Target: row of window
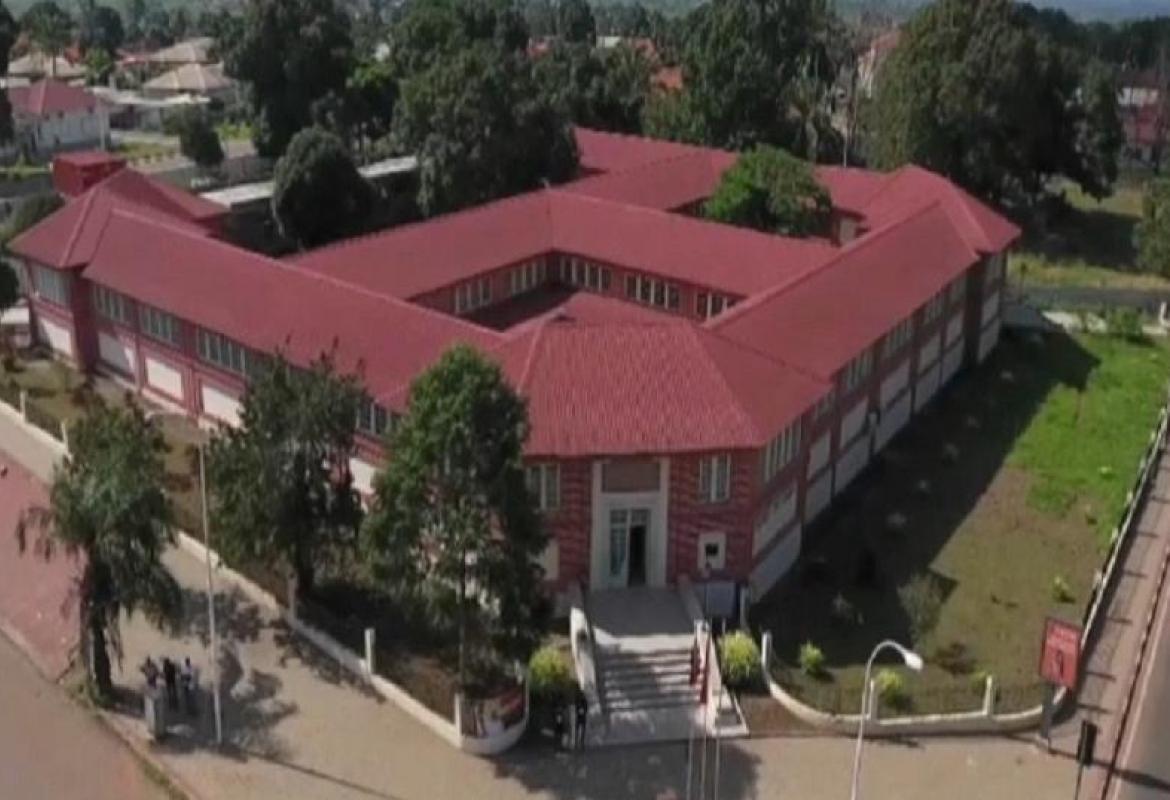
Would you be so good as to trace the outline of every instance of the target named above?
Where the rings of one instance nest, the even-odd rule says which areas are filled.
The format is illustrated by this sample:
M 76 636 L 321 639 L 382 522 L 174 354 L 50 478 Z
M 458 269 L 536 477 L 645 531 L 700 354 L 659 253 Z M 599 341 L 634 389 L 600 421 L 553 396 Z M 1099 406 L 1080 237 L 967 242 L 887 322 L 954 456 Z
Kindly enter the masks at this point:
M 575 257 L 562 257 L 560 267 L 560 278 L 564 284 L 580 288 L 584 288 L 599 292 L 608 291 L 612 284 L 612 271 L 607 267 Z
M 375 437 L 382 437 L 390 427 L 390 416 L 387 409 L 365 398 L 359 406 L 356 424 L 357 430 Z
M 923 320 L 924 324 L 929 324 L 934 322 L 942 316 L 946 303 L 946 292 L 940 291 L 928 301 L 923 310 Z
M 718 315 L 735 304 L 735 299 L 718 293 L 699 292 L 696 296 L 696 315 L 705 320 Z
M 248 375 L 252 366 L 252 354 L 246 347 L 222 335 L 202 329 L 198 329 L 196 339 L 198 356 L 202 361 L 243 377 Z
M 536 260 L 519 265 L 511 269 L 509 274 L 510 294 L 513 296 L 530 291 L 544 283 L 546 279 L 546 263 L 542 260 Z
M 836 390 L 831 388 L 827 394 L 819 400 L 814 410 L 813 417 L 814 422 L 820 420 L 832 410 L 835 404 L 836 396 Z
M 767 483 L 795 458 L 800 447 L 801 435 L 800 421 L 796 421 L 769 442 L 764 451 L 763 464 L 764 482 Z
M 869 376 L 872 370 L 873 362 L 872 349 L 868 349 L 856 357 L 847 365 L 844 371 L 843 390 L 846 394 L 850 393 L 864 382 Z
M 138 307 L 141 332 L 148 337 L 175 347 L 181 346 L 181 330 L 179 321 L 173 315 L 150 306 L 140 303 Z M 99 285 L 94 285 L 93 290 L 95 309 L 100 316 L 113 322 L 126 326 L 133 326 L 132 305 L 130 299 L 124 295 Z
M 632 274 L 626 276 L 626 294 L 628 299 L 642 304 L 675 311 L 679 310 L 681 303 L 681 292 L 677 285 L 663 280 L 638 274 Z
M 69 296 L 66 276 L 59 272 L 38 265 L 35 269 L 35 280 L 37 293 L 41 298 L 66 307 L 69 303 Z
M 481 277 L 455 286 L 455 314 L 461 314 L 472 312 L 488 305 L 491 301 L 491 283 L 489 277 Z
M 699 499 L 703 502 L 713 503 L 726 501 L 730 496 L 731 472 L 731 454 L 720 454 L 702 458 L 699 463 L 698 490 Z
M 100 316 L 117 323 L 128 326 L 132 325 L 131 305 L 128 299 L 123 295 L 99 285 L 93 285 L 93 297 L 96 311 Z
M 555 510 L 560 507 L 560 466 L 555 463 L 545 463 L 528 466 L 526 470 L 526 481 L 528 489 L 535 499 L 540 510 L 545 512 Z
M 883 342 L 883 358 L 888 359 L 896 355 L 908 345 L 912 338 L 913 332 L 913 317 L 903 320 L 886 335 Z

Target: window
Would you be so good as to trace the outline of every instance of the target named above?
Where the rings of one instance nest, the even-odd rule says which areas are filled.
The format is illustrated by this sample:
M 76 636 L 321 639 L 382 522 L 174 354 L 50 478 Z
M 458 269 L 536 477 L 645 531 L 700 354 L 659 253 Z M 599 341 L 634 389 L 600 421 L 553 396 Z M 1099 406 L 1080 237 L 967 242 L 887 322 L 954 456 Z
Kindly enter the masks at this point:
M 389 426 L 389 415 L 385 408 L 365 398 L 359 406 L 356 427 L 361 432 L 377 437 L 383 436 Z
M 38 265 L 35 269 L 35 281 L 38 296 L 62 306 L 68 305 L 69 301 L 68 284 L 68 277 L 58 272 Z
M 989 258 L 986 264 L 984 275 L 984 287 L 985 291 L 990 291 L 993 287 L 1003 276 L 1004 262 L 1004 258 L 1002 254 L 997 254 Z
M 872 368 L 872 350 L 867 350 L 848 363 L 844 373 L 844 392 L 848 393 L 860 386 L 869 375 Z
M 197 350 L 199 358 L 205 362 L 242 376 L 248 376 L 252 359 L 244 346 L 219 334 L 200 329 L 197 333 Z
M 835 391 L 831 389 L 817 404 L 814 410 L 813 417 L 813 421 L 818 421 L 828 414 L 833 409 L 835 402 Z
M 799 449 L 801 436 L 801 428 L 798 420 L 769 442 L 764 451 L 764 483 L 768 482 L 773 478 L 787 465 L 792 461 Z
M 709 317 L 709 295 L 705 292 L 700 292 L 696 294 L 696 315 L 705 320 Z
M 913 332 L 913 318 L 907 318 L 894 327 L 886 336 L 883 343 L 883 357 L 888 359 L 898 354 L 911 340 Z
M 923 318 L 924 324 L 928 324 L 932 323 L 940 318 L 944 309 L 945 303 L 945 299 L 944 292 L 940 292 L 930 299 L 924 307 L 923 312 Z
M 483 277 L 455 286 L 455 313 L 461 314 L 473 311 L 488 305 L 491 300 L 491 285 L 489 277 Z
M 175 347 L 179 347 L 181 343 L 181 333 L 178 320 L 174 316 L 150 306 L 140 305 L 139 317 L 142 331 L 144 335 Z
M 730 479 L 731 457 L 729 453 L 701 458 L 699 468 L 699 497 L 701 501 L 710 503 L 726 501 L 730 495 Z
M 128 326 L 132 324 L 132 319 L 129 300 L 123 295 L 99 285 L 95 284 L 93 288 L 94 303 L 97 313 L 104 318 L 120 324 Z
M 671 310 L 677 311 L 680 307 L 681 302 L 680 291 L 678 287 L 672 284 L 668 284 L 667 289 L 667 307 Z
M 961 275 L 950 284 L 947 290 L 948 301 L 953 304 L 958 303 L 965 296 L 966 290 L 966 275 Z
M 638 277 L 634 275 L 627 275 L 626 280 L 626 294 L 629 299 L 633 300 L 637 300 L 638 294 Z
M 652 303 L 653 297 L 653 280 L 643 277 L 639 279 L 639 289 L 638 298 L 640 302 L 648 305 Z
M 537 501 L 538 507 L 541 511 L 550 511 L 558 509 L 560 504 L 560 479 L 559 464 L 553 463 L 546 463 L 529 466 L 526 472 L 526 479 L 529 490 Z

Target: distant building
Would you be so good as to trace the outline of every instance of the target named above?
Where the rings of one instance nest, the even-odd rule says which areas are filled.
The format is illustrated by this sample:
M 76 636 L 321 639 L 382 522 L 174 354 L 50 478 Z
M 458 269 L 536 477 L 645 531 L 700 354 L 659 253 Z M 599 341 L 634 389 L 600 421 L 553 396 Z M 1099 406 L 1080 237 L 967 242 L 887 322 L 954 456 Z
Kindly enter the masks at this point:
M 189 95 L 202 97 L 228 103 L 237 97 L 237 83 L 225 75 L 221 65 L 196 63 L 188 63 L 169 71 L 147 82 L 143 87 L 143 94 L 149 97 L 172 97 L 178 95 Z
M 1166 91 L 1166 79 L 1156 70 L 1127 73 L 1121 76 L 1118 103 L 1125 134 L 1125 153 L 1129 159 L 1149 165 L 1159 164 L 1164 153 L 1168 127 L 1170 127 L 1170 99 Z
M 1 152 L 8 157 L 19 155 L 32 159 L 41 158 L 63 151 L 91 148 L 103 144 L 108 135 L 109 126 L 108 109 L 96 96 L 84 89 L 51 79 L 43 79 L 29 86 L 8 87 L 7 93 L 13 112 L 15 134 L 13 143 Z
M 46 78 L 68 83 L 84 80 L 88 72 L 83 64 L 75 63 L 60 55 L 51 58 L 40 51 L 31 51 L 25 55 L 10 62 L 7 74 L 10 85 L 26 82 L 30 83 Z

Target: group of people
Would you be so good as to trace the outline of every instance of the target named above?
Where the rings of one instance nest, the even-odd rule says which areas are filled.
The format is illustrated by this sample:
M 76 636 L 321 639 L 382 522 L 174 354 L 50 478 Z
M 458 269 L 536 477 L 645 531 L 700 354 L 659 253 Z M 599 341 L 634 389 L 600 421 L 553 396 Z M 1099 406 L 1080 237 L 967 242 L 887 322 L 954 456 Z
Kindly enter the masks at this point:
M 573 691 L 572 703 L 557 707 L 554 713 L 554 740 L 567 749 L 574 750 L 584 750 L 586 741 L 586 729 L 588 714 L 588 700 L 583 690 L 578 685 Z M 566 715 L 570 716 L 571 720 L 566 720 Z
M 161 659 L 161 668 L 149 655 L 141 667 L 149 691 L 157 689 L 160 675 L 165 686 L 168 703 L 170 710 L 178 710 L 181 690 L 184 709 L 189 716 L 193 716 L 197 713 L 196 702 L 196 693 L 197 679 L 196 672 L 189 657 L 185 657 L 180 664 L 166 656 Z

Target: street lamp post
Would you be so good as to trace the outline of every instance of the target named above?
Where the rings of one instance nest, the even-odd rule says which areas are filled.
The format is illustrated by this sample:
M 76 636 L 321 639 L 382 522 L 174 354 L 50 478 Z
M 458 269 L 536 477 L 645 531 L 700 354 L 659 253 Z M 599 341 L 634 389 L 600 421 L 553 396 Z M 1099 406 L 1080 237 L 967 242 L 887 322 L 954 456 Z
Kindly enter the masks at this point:
M 859 796 L 860 775 L 864 737 L 864 728 L 870 702 L 870 679 L 873 664 L 876 658 L 883 650 L 890 649 L 898 652 L 906 666 L 918 673 L 922 670 L 924 662 L 921 656 L 892 640 L 886 640 L 879 643 L 872 652 L 867 662 L 864 677 L 861 711 L 859 721 L 852 780 L 851 800 L 858 800 Z

